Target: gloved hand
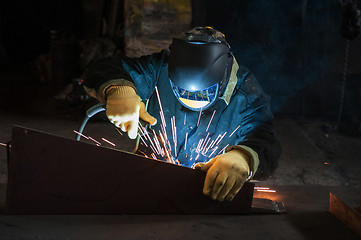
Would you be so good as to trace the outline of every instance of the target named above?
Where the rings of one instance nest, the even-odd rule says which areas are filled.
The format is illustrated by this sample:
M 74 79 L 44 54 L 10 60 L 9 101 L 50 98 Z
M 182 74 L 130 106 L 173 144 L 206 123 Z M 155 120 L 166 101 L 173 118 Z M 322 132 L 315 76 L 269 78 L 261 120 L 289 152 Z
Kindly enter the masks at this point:
M 221 155 L 217 156 L 206 163 L 196 163 L 195 168 L 207 172 L 203 189 L 203 193 L 208 196 L 209 196 L 214 200 L 223 201 L 225 200 L 232 201 L 234 197 L 240 190 L 247 179 L 250 173 L 250 169 L 247 160 L 248 157 L 239 150 L 235 149 Z
M 145 110 L 145 106 L 136 92 L 132 87 L 128 86 L 112 86 L 106 93 L 107 100 L 106 101 L 106 114 L 108 118 L 112 123 L 118 127 L 120 127 L 123 132 L 128 132 L 129 138 L 134 139 L 136 138 L 137 134 L 139 118 L 140 118 L 152 125 L 156 124 L 157 120 L 153 117 Z

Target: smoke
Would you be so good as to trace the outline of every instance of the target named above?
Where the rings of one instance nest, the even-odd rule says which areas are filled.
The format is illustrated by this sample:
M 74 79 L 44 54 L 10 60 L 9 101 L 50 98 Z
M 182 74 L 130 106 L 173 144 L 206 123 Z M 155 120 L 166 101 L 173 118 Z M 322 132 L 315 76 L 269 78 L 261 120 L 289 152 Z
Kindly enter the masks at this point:
M 341 75 L 344 45 L 344 40 L 340 35 L 340 26 L 342 7 L 339 1 L 309 1 L 305 0 L 293 1 L 282 0 L 278 1 L 261 0 L 227 1 L 217 1 L 213 0 L 208 3 L 207 16 L 208 24 L 225 33 L 228 40 L 239 63 L 248 68 L 254 73 L 264 90 L 272 98 L 272 111 L 276 113 L 334 115 L 334 110 L 338 100 L 335 96 L 340 86 L 336 75 Z M 330 103 L 330 96 L 334 97 Z

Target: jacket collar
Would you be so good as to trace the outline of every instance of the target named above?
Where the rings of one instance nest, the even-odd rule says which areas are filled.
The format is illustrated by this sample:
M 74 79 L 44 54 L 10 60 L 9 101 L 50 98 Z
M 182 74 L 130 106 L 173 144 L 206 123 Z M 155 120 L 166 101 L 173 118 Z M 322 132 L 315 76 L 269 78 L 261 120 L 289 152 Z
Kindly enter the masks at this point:
M 231 72 L 229 81 L 228 82 L 224 93 L 220 98 L 224 100 L 227 105 L 229 104 L 230 100 L 235 88 L 238 81 L 237 74 L 239 67 L 239 66 L 235 58 L 233 56 L 233 63 Z

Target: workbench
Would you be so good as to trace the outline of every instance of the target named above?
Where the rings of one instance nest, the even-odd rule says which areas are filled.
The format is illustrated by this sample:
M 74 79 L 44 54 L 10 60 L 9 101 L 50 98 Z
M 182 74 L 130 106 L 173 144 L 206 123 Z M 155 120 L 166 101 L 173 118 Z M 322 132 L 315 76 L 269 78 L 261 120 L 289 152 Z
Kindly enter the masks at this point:
M 137 239 L 155 239 L 159 240 L 166 239 L 245 239 L 249 240 L 256 239 L 290 239 L 294 240 L 303 239 L 346 239 L 351 240 L 360 238 L 337 218 L 328 211 L 329 205 L 329 192 L 346 192 L 351 193 L 355 196 L 361 196 L 361 189 L 353 187 L 331 187 L 309 186 L 272 186 L 277 192 L 270 196 L 273 200 L 284 203 L 287 213 L 271 214 L 254 213 L 243 215 L 0 215 L 0 240 L 9 239 L 13 240 L 22 239 Z

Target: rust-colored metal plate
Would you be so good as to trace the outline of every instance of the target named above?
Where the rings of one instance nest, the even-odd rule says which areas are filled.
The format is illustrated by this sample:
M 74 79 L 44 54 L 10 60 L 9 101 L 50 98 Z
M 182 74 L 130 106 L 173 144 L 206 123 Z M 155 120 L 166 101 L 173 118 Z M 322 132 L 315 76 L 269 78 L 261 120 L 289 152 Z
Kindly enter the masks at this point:
M 77 141 L 25 128 L 14 126 L 12 136 L 9 167 L 9 175 L 6 204 L 6 214 L 13 214 L 237 214 L 250 213 L 253 194 L 253 184 L 247 182 L 232 202 L 218 202 L 210 199 L 202 194 L 202 190 L 205 174 L 201 171 L 147 158 L 130 153 Z
M 334 193 L 330 192 L 330 202 L 329 211 L 338 218 L 345 224 L 361 237 L 361 207 L 360 202 L 356 203 L 355 201 L 351 201 L 347 202 L 343 199 L 342 201 L 338 195 L 337 197 Z M 360 197 L 357 198 L 360 199 Z

